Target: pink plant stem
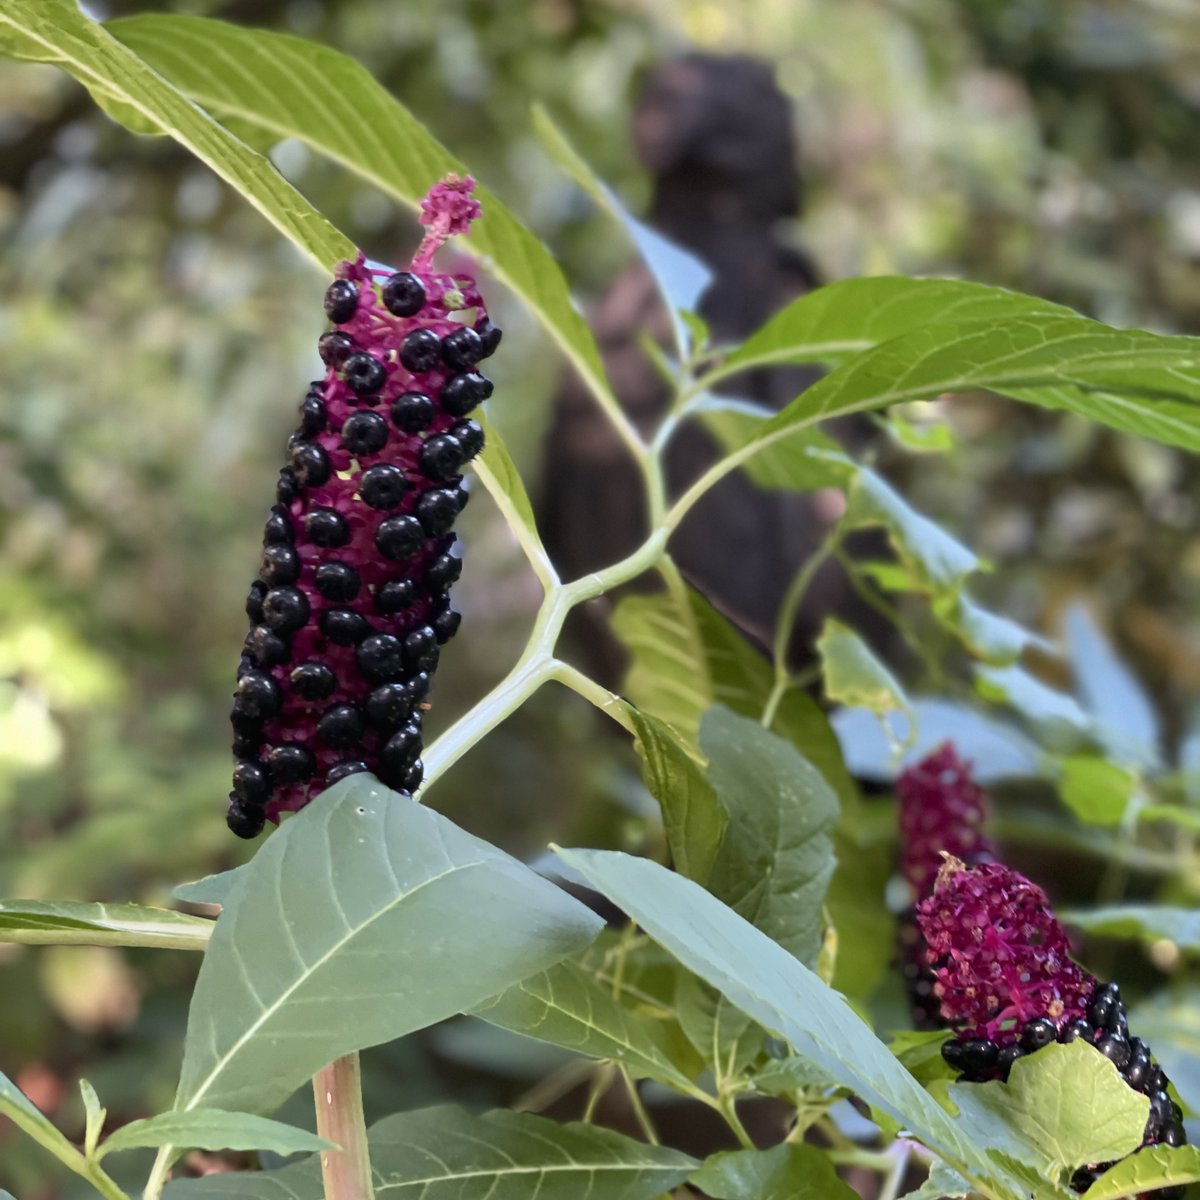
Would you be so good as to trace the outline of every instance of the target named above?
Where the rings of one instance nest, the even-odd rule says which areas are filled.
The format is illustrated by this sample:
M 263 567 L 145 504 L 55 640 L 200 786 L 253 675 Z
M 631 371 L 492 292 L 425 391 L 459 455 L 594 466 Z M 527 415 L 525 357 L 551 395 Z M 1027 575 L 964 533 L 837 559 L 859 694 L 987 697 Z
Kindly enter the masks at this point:
M 326 1200 L 373 1200 L 372 1176 L 367 1143 L 361 1091 L 361 1073 L 358 1053 L 353 1053 L 335 1060 L 317 1073 L 313 1081 L 318 1135 L 339 1148 L 321 1152 L 322 1171 Z

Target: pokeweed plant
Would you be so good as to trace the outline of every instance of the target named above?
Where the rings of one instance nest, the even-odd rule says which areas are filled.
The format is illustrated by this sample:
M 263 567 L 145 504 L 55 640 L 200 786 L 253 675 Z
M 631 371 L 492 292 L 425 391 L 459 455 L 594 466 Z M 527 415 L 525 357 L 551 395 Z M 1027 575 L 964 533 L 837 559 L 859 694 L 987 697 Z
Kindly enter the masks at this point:
M 675 319 L 673 350 L 657 357 L 673 382 L 674 404 L 648 439 L 623 414 L 552 255 L 484 188 L 469 243 L 492 274 L 524 302 L 589 390 L 642 474 L 649 520 L 641 546 L 599 572 L 564 583 L 542 545 L 522 483 L 497 433 L 471 412 L 488 391 L 472 367 L 496 338 L 470 281 L 433 272 L 425 247 L 407 272 L 375 266 L 223 122 L 301 141 L 410 207 L 426 196 L 434 241 L 466 224 L 465 170 L 352 60 L 304 40 L 184 16 L 144 16 L 97 24 L 65 0 L 0 0 L 0 45 L 9 55 L 63 66 L 121 123 L 178 139 L 253 204 L 324 273 L 313 282 L 335 327 L 321 339 L 327 374 L 307 395 L 267 535 L 235 705 L 234 833 L 253 835 L 267 818 L 285 817 L 247 866 L 179 890 L 183 898 L 221 905 L 217 921 L 129 905 L 9 901 L 0 906 L 0 934 L 9 941 L 154 947 L 202 953 L 174 1106 L 105 1136 L 102 1100 L 85 1083 L 86 1137 L 77 1147 L 1 1076 L 0 1111 L 109 1200 L 128 1195 L 109 1172 L 109 1156 L 140 1146 L 158 1150 L 142 1196 L 364 1200 L 374 1195 L 653 1199 L 683 1188 L 725 1198 L 855 1196 L 843 1174 L 855 1166 L 878 1198 L 982 1195 L 993 1200 L 1113 1200 L 1200 1181 L 1200 1152 L 1179 1143 L 1180 1106 L 1160 1066 L 1126 1040 L 1116 992 L 1075 963 L 1038 886 L 1000 865 L 951 866 L 916 910 L 946 1029 L 881 1040 L 863 1016 L 889 970 L 894 938 L 882 888 L 891 866 L 872 837 L 882 806 L 857 794 L 828 720 L 786 658 L 792 621 L 817 563 L 833 556 L 913 642 L 933 689 L 949 689 L 948 648 L 925 643 L 877 589 L 921 595 L 935 624 L 992 686 L 983 698 L 1041 695 L 1020 658 L 1039 639 L 967 596 L 976 557 L 818 431 L 823 419 L 979 388 L 1187 448 L 1200 448 L 1200 341 L 1111 328 L 1039 299 L 964 282 L 895 278 L 842 281 L 793 302 L 739 346 L 713 346 L 695 310 L 705 271 L 629 217 L 541 113 L 534 118 L 548 151 L 629 230 Z M 617 904 L 629 924 L 612 930 L 551 881 L 416 802 L 476 743 L 547 683 L 570 687 L 630 733 L 662 816 L 667 865 L 618 853 L 560 849 L 561 869 Z M 581 1122 L 447 1106 L 394 1115 L 364 1129 L 357 1053 L 459 1013 L 568 1049 L 593 1066 L 593 1101 L 614 1080 L 626 1088 L 641 1137 Z M 718 480 L 742 468 L 764 487 L 841 487 L 846 513 L 790 588 L 768 659 L 683 581 L 670 560 L 669 535 Z M 445 603 L 449 526 L 463 499 L 457 473 L 487 439 L 471 468 L 510 526 L 545 594 L 524 649 L 503 681 L 417 757 L 427 674 L 456 621 Z M 925 710 L 852 628 L 831 620 L 816 644 L 827 699 L 910 727 L 893 738 L 893 761 L 918 740 Z M 573 607 L 651 572 L 662 590 L 620 600 L 612 621 L 633 659 L 622 697 L 557 657 L 558 636 Z M 652 1100 L 663 1087 L 719 1114 L 739 1148 L 700 1161 L 660 1142 Z M 829 373 L 778 413 L 714 395 L 717 385 L 752 367 L 821 362 Z M 661 458 L 673 434 L 687 421 L 703 421 L 728 452 L 676 496 L 667 494 Z M 1070 748 L 1043 753 L 1077 793 L 1135 773 L 1102 743 Z M 170 1179 L 188 1147 L 300 1155 L 282 1168 Z M 1191 836 L 1158 842 L 1135 821 L 1118 824 L 1171 879 L 1195 876 Z M 843 539 L 862 524 L 885 527 L 897 553 L 887 564 L 851 561 Z M 315 1080 L 316 1136 L 269 1118 L 307 1079 Z M 765 1148 L 749 1137 L 739 1102 L 773 1097 L 779 1135 Z M 1016 962 L 1016 1007 L 985 991 Z M 1044 1024 L 1065 1021 L 1081 1034 L 1051 1046 Z M 1010 1043 L 1020 1047 L 1003 1073 L 991 1061 Z M 1186 796 L 1165 794 L 1156 807 L 1185 810 Z

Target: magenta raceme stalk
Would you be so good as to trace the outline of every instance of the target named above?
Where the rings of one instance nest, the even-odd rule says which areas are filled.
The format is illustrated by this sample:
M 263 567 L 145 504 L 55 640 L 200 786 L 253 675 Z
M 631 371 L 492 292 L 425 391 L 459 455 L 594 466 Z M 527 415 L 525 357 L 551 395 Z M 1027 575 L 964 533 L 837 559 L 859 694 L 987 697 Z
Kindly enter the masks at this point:
M 491 394 L 493 384 L 475 369 L 500 343 L 473 279 L 433 271 L 432 254 L 448 236 L 465 232 L 480 210 L 471 196 L 473 180 L 451 177 L 433 188 L 421 207 L 427 233 L 409 269 L 396 272 L 359 260 L 341 264 L 325 296 L 325 310 L 334 327 L 318 340 L 326 375 L 309 386 L 265 529 L 261 571 L 246 600 L 251 629 L 244 645 L 232 711 L 235 763 L 227 822 L 238 836 L 252 837 L 283 812 L 298 810 L 323 789 L 352 773 L 371 771 L 387 786 L 411 793 L 422 782 L 422 715 L 440 647 L 455 634 L 460 620 L 447 595 L 461 569 L 451 527 L 467 501 L 460 471 L 483 448 L 483 429 L 468 415 Z
M 996 860 L 995 846 L 983 830 L 988 816 L 988 799 L 973 779 L 969 762 L 959 757 L 952 743 L 946 741 L 918 762 L 904 769 L 897 781 L 900 865 L 913 905 L 930 893 L 946 852 L 970 865 Z M 899 958 L 910 1000 L 914 1025 L 921 1029 L 938 1028 L 942 1023 L 938 1002 L 933 993 L 933 976 L 927 964 L 924 943 L 915 921 L 915 910 L 911 907 L 902 914 L 899 925 Z
M 944 1058 L 968 1080 L 1006 1079 L 1015 1060 L 1053 1043 L 1086 1039 L 1112 1061 L 1130 1086 L 1151 1099 L 1143 1145 L 1179 1146 L 1185 1141 L 1181 1109 L 1169 1098 L 1167 1077 L 1141 1038 L 1131 1037 L 1117 984 L 1102 984 L 1070 959 L 1068 940 L 1041 889 L 1014 870 L 993 862 L 970 867 L 948 856 L 937 878 L 933 893 L 917 905 L 917 920 L 935 979 L 934 990 L 943 1018 L 957 1033 L 941 1047 Z M 1083 1167 L 1072 1183 L 1081 1191 L 1112 1163 Z M 1161 1200 L 1172 1200 L 1185 1192 L 1181 1186 L 1152 1193 Z

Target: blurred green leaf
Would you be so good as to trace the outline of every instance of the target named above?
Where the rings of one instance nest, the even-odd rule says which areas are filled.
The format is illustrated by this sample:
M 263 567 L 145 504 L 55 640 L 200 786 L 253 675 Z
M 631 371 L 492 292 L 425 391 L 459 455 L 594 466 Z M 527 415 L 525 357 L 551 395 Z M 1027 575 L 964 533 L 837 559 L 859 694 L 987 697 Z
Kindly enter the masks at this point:
M 61 901 L 0 900 L 0 942 L 34 944 L 135 946 L 205 951 L 214 927 L 213 921 L 179 912 L 131 904 L 113 904 Z
M 1127 665 L 1120 660 L 1111 644 L 1102 634 L 1085 608 L 1077 604 L 1068 609 L 1066 631 L 1080 702 L 1094 719 L 1096 737 L 1116 762 L 1153 769 L 1160 768 L 1162 764 L 1160 748 L 1161 732 L 1156 712 L 1150 699 Z
M 601 922 L 587 909 L 523 865 L 421 805 L 389 791 L 368 775 L 344 780 L 287 822 L 267 840 L 233 886 L 203 962 L 192 1003 L 176 1110 L 217 1107 L 270 1112 L 325 1063 L 356 1049 L 388 1041 L 471 1007 L 581 948 L 593 939 Z
M 821 1068 L 807 1059 L 793 1055 L 786 1058 L 772 1061 L 753 1074 L 753 1083 L 755 1090 L 764 1094 L 785 1096 L 798 1090 L 805 1089 L 827 1090 L 837 1086 L 837 1081 Z
M 960 1200 L 969 1196 L 972 1191 L 971 1184 L 958 1173 L 938 1159 L 933 1163 L 928 1178 L 916 1191 L 906 1194 L 905 1200 Z
M 785 1143 L 768 1150 L 728 1151 L 712 1155 L 691 1178 L 690 1182 L 715 1200 L 856 1200 L 858 1194 L 839 1178 L 827 1154 L 815 1146 Z
M 117 1130 L 100 1146 L 98 1156 L 135 1148 L 171 1146 L 211 1150 L 267 1150 L 286 1155 L 301 1152 L 312 1152 L 332 1148 L 333 1144 L 307 1131 L 254 1114 L 197 1107 L 187 1112 L 170 1112 L 128 1123 Z
M 1156 905 L 1127 904 L 1107 906 L 1091 909 L 1070 909 L 1060 913 L 1061 920 L 1091 934 L 1120 938 L 1140 939 L 1149 942 L 1165 939 L 1174 943 L 1182 953 L 1200 954 L 1200 910 Z
M 903 1031 L 895 1034 L 888 1044 L 890 1050 L 912 1075 L 926 1086 L 936 1080 L 952 1081 L 958 1078 L 958 1072 L 949 1066 L 941 1054 L 941 1047 L 950 1035 L 946 1030 L 930 1031 Z
M 119 118 L 131 110 L 140 115 L 137 129 L 151 123 L 178 141 L 228 183 L 298 247 L 325 269 L 354 254 L 354 247 L 278 173 L 266 158 L 257 154 L 184 97 L 136 53 L 117 41 L 104 27 L 83 14 L 72 0 L 7 0 L 0 12 L 0 27 L 12 30 L 21 37 L 22 56 L 60 66 L 89 88 L 101 90 L 109 113 Z
M 367 70 L 347 55 L 302 38 L 185 15 L 145 14 L 108 23 L 112 33 L 175 85 L 220 116 L 230 115 L 273 131 L 280 139 L 294 137 L 345 167 L 414 209 L 432 184 L 449 173 L 467 171 Z M 525 301 L 595 393 L 611 396 L 594 338 L 573 305 L 562 271 L 545 246 L 486 188 L 475 189 L 485 215 L 471 227 L 470 251 L 486 259 L 491 270 Z
M 880 276 L 839 281 L 797 299 L 774 316 L 726 359 L 726 367 L 744 369 L 754 366 L 814 361 L 836 363 L 907 333 L 935 324 L 1004 321 L 1014 317 L 1044 314 L 1074 316 L 1071 309 L 1034 297 L 980 284 L 955 280 Z
M 1075 755 L 1062 759 L 1060 793 L 1065 803 L 1077 817 L 1086 823 L 1115 828 L 1124 816 L 1135 791 L 1136 781 L 1128 771 L 1105 760 L 1091 755 Z
M 635 1078 L 649 1077 L 685 1093 L 692 1084 L 677 1064 L 664 1023 L 630 1009 L 614 995 L 613 988 L 577 962 L 566 962 L 521 982 L 472 1010 L 472 1014 L 500 1027 L 595 1058 L 621 1062 Z
M 911 706 L 902 686 L 892 673 L 877 657 L 860 635 L 834 619 L 828 618 L 815 645 L 822 661 L 824 690 L 830 701 L 856 708 L 865 708 L 880 715 L 898 710 L 911 714 Z
M 626 707 L 634 726 L 637 751 L 643 763 L 643 775 L 648 789 L 660 804 L 668 843 L 675 869 L 702 884 L 707 880 L 721 845 L 729 818 L 725 807 L 691 752 L 666 723 L 630 705 Z
M 654 1200 L 684 1181 L 698 1164 L 690 1156 L 662 1147 L 649 1146 L 597 1125 L 561 1124 L 532 1114 L 498 1111 L 478 1116 L 448 1105 L 390 1116 L 371 1128 L 369 1138 L 375 1196 L 381 1200 L 492 1200 L 577 1200 L 582 1194 L 597 1200 Z M 311 1158 L 296 1165 L 258 1174 L 228 1173 L 171 1183 L 165 1191 L 166 1200 L 204 1200 L 219 1197 L 241 1200 L 319 1200 L 324 1194 L 318 1162 Z
M 682 314 L 694 310 L 712 277 L 708 268 L 691 254 L 649 226 L 633 217 L 610 188 L 600 180 L 541 104 L 535 104 L 532 113 L 534 130 L 546 151 L 571 179 L 626 230 L 648 268 L 671 319 L 679 360 L 684 359 L 688 353 L 689 331 Z
M 1046 685 L 1029 672 L 1018 666 L 996 667 L 978 664 L 975 669 L 976 686 L 985 698 L 1009 704 L 1036 732 L 1040 740 L 1060 745 L 1076 744 L 1083 738 L 1090 736 L 1093 727 L 1089 717 L 1072 697 Z
M 1003 666 L 1013 663 L 1029 649 L 1034 648 L 1049 654 L 1057 654 L 1057 648 L 1045 638 L 1011 619 L 983 608 L 961 591 L 935 600 L 934 611 L 945 625 L 958 635 L 968 650 L 990 664 Z

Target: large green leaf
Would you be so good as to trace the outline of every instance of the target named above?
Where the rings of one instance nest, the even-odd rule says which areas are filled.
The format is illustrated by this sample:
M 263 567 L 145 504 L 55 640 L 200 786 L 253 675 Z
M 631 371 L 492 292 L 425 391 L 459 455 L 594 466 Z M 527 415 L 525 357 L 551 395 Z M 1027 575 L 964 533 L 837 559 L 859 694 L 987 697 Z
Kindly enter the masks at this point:
M 674 519 L 721 476 L 760 452 L 819 421 L 905 401 L 934 398 L 949 393 L 985 388 L 1030 403 L 1072 411 L 1116 428 L 1193 450 L 1200 449 L 1200 340 L 1116 329 L 1083 318 L 1045 314 L 1023 317 L 1004 323 L 933 324 L 917 328 L 856 356 L 805 391 L 757 431 L 752 438 L 687 492 L 672 515 Z
M 578 962 L 567 962 L 524 980 L 473 1010 L 472 1014 L 500 1027 L 599 1059 L 621 1062 L 635 1077 L 649 1077 L 686 1093 L 692 1084 L 680 1068 L 666 1024 L 646 1014 L 635 1012 L 614 995 L 613 987 Z
M 1065 804 L 1084 822 L 1114 828 L 1120 824 L 1137 789 L 1137 782 L 1130 772 L 1104 758 L 1084 754 L 1067 756 L 1061 763 L 1060 793 Z
M 671 1149 L 646 1145 L 607 1129 L 585 1124 L 562 1125 L 532 1114 L 498 1111 L 478 1117 L 452 1105 L 389 1116 L 368 1132 L 376 1200 L 579 1200 L 655 1200 L 683 1182 L 698 1165 L 694 1159 Z M 297 1165 L 258 1174 L 230 1173 L 171 1183 L 164 1193 L 168 1200 L 319 1200 L 324 1195 L 318 1163 L 311 1159 Z
M 263 1112 L 272 1110 L 320 1067 L 339 1055 L 400 1036 L 469 1008 L 592 941 L 601 923 L 586 908 L 521 864 L 428 809 L 384 788 L 370 776 L 354 776 L 331 789 L 274 833 L 235 882 L 204 960 L 192 1003 L 176 1109 L 211 1107 Z
M 123 1125 L 100 1145 L 97 1157 L 122 1150 L 169 1145 L 211 1150 L 267 1150 L 285 1155 L 333 1148 L 331 1143 L 309 1132 L 254 1114 L 230 1112 L 208 1108 L 200 1108 L 187 1112 L 169 1112 Z
M 353 245 L 294 189 L 267 159 L 240 141 L 173 87 L 144 60 L 83 13 L 72 0 L 6 0 L 0 8 L 0 31 L 10 31 L 20 39 L 15 49 L 20 56 L 61 66 L 91 90 L 118 119 L 135 113 L 134 128 L 143 131 L 151 126 L 177 140 L 217 173 L 303 251 L 325 269 L 355 253 Z
M 39 944 L 108 945 L 152 947 L 204 951 L 214 928 L 212 921 L 179 912 L 132 904 L 113 904 L 61 901 L 0 900 L 0 942 Z
M 787 1040 L 798 1053 L 910 1131 L 991 1195 L 1027 1195 L 1027 1169 L 1016 1164 L 1042 1160 L 1037 1147 L 1016 1131 L 984 1127 L 977 1121 L 953 1120 L 901 1065 L 848 1004 L 794 957 L 697 885 L 651 862 L 614 852 L 561 850 L 560 856 L 638 922 L 651 937 L 762 1025 Z M 1043 1194 L 1066 1198 L 1070 1193 L 1049 1184 Z
M 708 878 L 728 824 L 728 812 L 691 751 L 665 722 L 630 705 L 627 709 L 634 727 L 637 750 L 643 764 L 643 775 L 648 789 L 660 804 L 668 843 L 675 868 L 686 876 L 703 884 Z
M 902 711 L 911 714 L 911 706 L 902 686 L 885 664 L 880 661 L 866 641 L 856 632 L 833 618 L 827 618 L 817 643 L 817 649 L 822 662 L 825 693 L 830 701 L 848 706 L 865 708 L 880 715 L 895 711 Z
M 1088 933 L 1107 937 L 1139 939 L 1150 942 L 1166 939 L 1174 943 L 1183 954 L 1200 954 L 1200 909 L 1129 904 L 1108 906 L 1088 910 L 1074 909 L 1059 913 L 1063 921 Z
M 731 818 L 707 884 L 709 891 L 807 965 L 814 968 L 822 941 L 822 908 L 834 868 L 833 831 L 838 815 L 837 798 L 818 770 L 789 743 L 749 719 L 718 706 L 704 716 L 699 742 L 709 761 L 708 778 Z
M 714 1154 L 689 1181 L 715 1200 L 857 1200 L 857 1193 L 838 1177 L 829 1157 L 815 1146 L 785 1143 L 768 1150 L 733 1151 Z
M 465 173 L 465 168 L 355 60 L 332 49 L 297 37 L 183 15 L 147 14 L 108 23 L 112 32 L 168 80 L 220 117 L 233 117 L 283 138 L 296 138 L 354 172 L 397 200 L 415 208 L 433 182 L 450 172 Z M 476 187 L 485 214 L 471 229 L 471 251 L 488 260 L 494 273 L 522 297 L 595 393 L 611 398 L 594 338 L 572 303 L 562 271 L 549 252 L 487 188 Z
M 1035 315 L 1074 315 L 1070 309 L 1041 299 L 990 286 L 965 281 L 884 276 L 840 281 L 807 294 L 781 310 L 725 360 L 725 367 L 741 371 L 754 366 L 815 361 L 835 363 L 929 324 L 1003 321 Z

